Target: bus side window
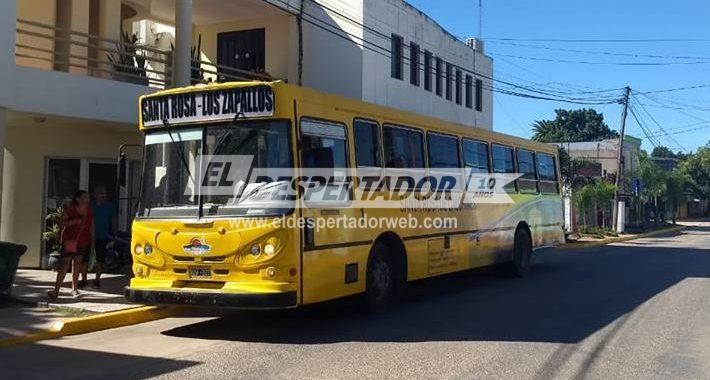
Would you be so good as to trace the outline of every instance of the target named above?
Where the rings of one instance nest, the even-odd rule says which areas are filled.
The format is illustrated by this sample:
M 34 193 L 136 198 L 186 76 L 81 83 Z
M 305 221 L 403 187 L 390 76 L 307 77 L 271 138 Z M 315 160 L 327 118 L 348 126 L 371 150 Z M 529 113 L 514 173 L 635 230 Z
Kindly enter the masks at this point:
M 506 174 L 515 173 L 514 157 L 512 148 L 494 144 L 492 146 L 493 169 L 493 173 L 497 173 Z M 514 192 L 517 190 L 515 180 L 503 188 L 508 192 Z
M 518 170 L 522 175 L 517 181 L 519 190 L 524 193 L 538 193 L 537 184 L 537 179 L 534 153 L 530 151 L 522 149 L 517 149 Z
M 382 167 L 380 152 L 380 142 L 378 130 L 378 124 L 374 122 L 362 120 L 355 120 L 354 125 L 354 137 L 356 157 L 356 164 L 358 168 L 365 167 Z
M 488 144 L 486 142 L 463 139 L 463 148 L 464 164 L 467 169 L 470 169 L 471 173 L 490 173 Z
M 428 172 L 438 180 L 437 188 L 439 191 L 446 190 L 459 190 L 463 189 L 463 183 L 461 175 L 460 164 L 459 142 L 457 137 L 435 133 L 427 133 L 427 143 L 428 161 L 430 172 Z
M 536 166 L 539 180 L 540 192 L 544 194 L 558 194 L 559 190 L 557 178 L 557 174 L 554 157 L 552 155 L 541 153 L 537 153 Z
M 389 126 L 385 126 L 383 131 L 384 139 L 384 144 L 385 160 L 387 168 L 396 168 L 400 169 L 413 168 L 424 169 L 424 156 L 423 137 L 422 133 L 414 130 Z
M 347 180 L 348 172 L 346 133 L 345 126 L 338 123 L 303 118 L 301 122 L 301 147 L 303 174 L 314 179 L 321 179 L 328 182 L 328 186 L 338 186 L 343 191 L 336 197 L 338 202 L 348 199 L 346 187 L 340 186 Z M 330 200 L 317 198 L 321 195 L 313 192 L 310 201 L 315 202 L 328 201 Z M 325 197 L 329 194 L 321 194 Z

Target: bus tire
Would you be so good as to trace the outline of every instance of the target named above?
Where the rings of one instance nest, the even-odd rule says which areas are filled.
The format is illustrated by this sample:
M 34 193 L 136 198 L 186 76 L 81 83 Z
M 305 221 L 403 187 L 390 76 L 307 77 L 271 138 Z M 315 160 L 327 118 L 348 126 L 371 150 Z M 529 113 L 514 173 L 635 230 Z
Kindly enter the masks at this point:
M 376 313 L 384 311 L 390 307 L 394 302 L 397 295 L 397 270 L 394 261 L 388 251 L 388 246 L 378 241 L 373 247 L 368 261 L 366 277 L 366 290 L 364 296 L 366 304 L 366 308 L 369 312 Z
M 513 248 L 511 268 L 512 274 L 518 277 L 524 277 L 529 272 L 531 264 L 532 248 L 532 241 L 530 231 L 525 227 L 521 226 L 516 229 Z

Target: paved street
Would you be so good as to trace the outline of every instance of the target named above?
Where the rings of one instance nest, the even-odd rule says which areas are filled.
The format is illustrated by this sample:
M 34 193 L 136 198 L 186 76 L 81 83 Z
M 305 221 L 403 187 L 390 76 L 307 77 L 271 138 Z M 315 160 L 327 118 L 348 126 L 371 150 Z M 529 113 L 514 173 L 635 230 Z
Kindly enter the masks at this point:
M 215 316 L 193 315 L 0 350 L 3 378 L 142 378 L 156 376 L 171 378 L 466 378 L 710 378 L 710 354 L 710 223 L 698 223 L 681 233 L 584 250 L 554 250 L 536 256 L 534 269 L 526 279 L 507 278 L 494 270 L 480 270 L 414 284 L 405 305 L 385 315 L 365 315 L 357 312 L 353 302 L 346 301 L 282 312 L 231 312 Z

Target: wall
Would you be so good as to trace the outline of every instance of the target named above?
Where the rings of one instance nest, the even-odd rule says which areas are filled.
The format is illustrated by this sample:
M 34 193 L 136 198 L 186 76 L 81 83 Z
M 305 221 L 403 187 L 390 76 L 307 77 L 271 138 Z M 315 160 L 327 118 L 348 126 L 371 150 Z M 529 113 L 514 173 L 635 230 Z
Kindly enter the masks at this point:
M 0 240 L 28 245 L 28 251 L 22 258 L 20 266 L 35 267 L 39 266 L 41 243 L 44 189 L 45 183 L 45 158 L 53 156 L 116 159 L 119 145 L 123 143 L 141 143 L 142 139 L 137 130 L 127 126 L 119 127 L 107 125 L 81 123 L 80 127 L 65 123 L 61 126 L 54 124 L 51 118 L 45 123 L 39 124 L 24 119 L 11 122 L 7 129 L 3 174 L 2 213 L 0 229 Z
M 493 76 L 492 59 L 475 51 L 458 40 L 423 13 L 400 0 L 364 0 L 366 5 L 364 16 L 365 25 L 383 34 L 383 36 L 371 31 L 365 33 L 365 39 L 390 50 L 391 46 L 390 37 L 392 33 L 402 36 L 405 44 L 404 53 L 405 60 L 403 80 L 391 78 L 389 51 L 380 55 L 368 48 L 364 52 L 364 99 L 371 102 L 420 113 L 463 124 L 476 126 L 486 129 L 492 129 L 492 91 L 484 89 L 492 86 L 491 80 L 484 78 Z M 473 110 L 465 107 L 465 77 L 467 73 L 462 70 L 464 83 L 462 84 L 463 100 L 461 105 L 455 103 L 455 92 L 452 100 L 446 100 L 445 89 L 442 97 L 436 95 L 434 83 L 434 78 L 431 92 L 425 90 L 423 69 L 420 72 L 420 87 L 410 85 L 408 44 L 412 41 L 420 45 L 421 52 L 420 61 L 423 68 L 424 57 L 424 50 L 428 50 L 445 61 L 474 72 L 485 74 L 476 78 L 484 81 L 483 112 L 475 112 L 475 101 Z M 473 92 L 475 97 L 475 86 Z
M 361 1 L 346 2 L 335 0 L 319 0 L 319 2 L 355 20 L 350 21 L 309 1 L 304 4 L 304 12 L 310 22 L 303 21 L 303 85 L 320 90 L 355 99 L 363 99 L 363 81 L 364 73 L 363 48 L 358 45 L 362 43 L 363 33 L 362 27 L 358 23 L 363 23 L 363 10 Z M 320 27 L 312 24 L 322 25 Z
M 296 41 L 290 33 L 290 24 L 292 17 L 284 14 L 283 16 L 256 19 L 196 26 L 193 27 L 193 44 L 197 44 L 198 36 L 202 35 L 202 46 L 203 60 L 217 64 L 217 37 L 219 33 L 261 28 L 265 28 L 265 47 L 266 51 L 265 64 L 267 73 L 278 78 L 289 78 L 289 66 L 297 64 L 289 55 L 289 46 Z

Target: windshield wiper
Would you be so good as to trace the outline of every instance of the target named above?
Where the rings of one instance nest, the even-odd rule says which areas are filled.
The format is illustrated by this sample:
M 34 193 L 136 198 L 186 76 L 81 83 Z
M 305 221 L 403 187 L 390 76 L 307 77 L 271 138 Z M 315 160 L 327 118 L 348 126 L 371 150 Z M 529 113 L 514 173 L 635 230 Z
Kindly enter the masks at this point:
M 245 117 L 245 114 L 240 110 L 235 116 L 230 123 L 226 128 L 226 132 L 222 135 L 216 144 L 212 154 L 216 155 L 220 152 L 228 138 L 229 138 L 233 135 L 232 129 L 235 125 L 237 121 L 241 118 Z
M 193 177 L 185 156 L 185 152 L 184 148 L 182 144 L 182 140 L 180 140 L 180 144 L 176 144 L 176 142 L 170 130 L 171 126 L 166 118 L 162 121 L 173 144 L 175 144 L 178 146 L 180 158 L 185 170 L 186 170 L 189 177 L 195 185 L 196 183 Z

